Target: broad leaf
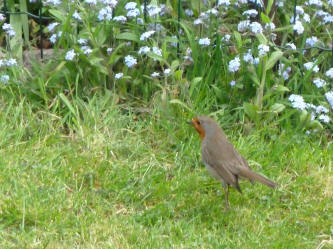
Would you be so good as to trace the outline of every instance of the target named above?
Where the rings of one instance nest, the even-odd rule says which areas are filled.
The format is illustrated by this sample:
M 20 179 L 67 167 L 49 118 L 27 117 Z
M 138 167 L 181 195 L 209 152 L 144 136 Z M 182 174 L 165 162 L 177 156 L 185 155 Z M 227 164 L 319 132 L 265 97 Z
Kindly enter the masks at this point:
M 125 40 L 133 41 L 138 42 L 139 42 L 139 38 L 138 35 L 134 34 L 136 33 L 127 32 L 123 32 L 125 33 L 121 33 L 116 36 L 116 39 Z
M 276 87 L 275 85 L 275 90 L 278 92 L 289 92 L 290 91 L 289 88 L 286 87 L 282 85 L 277 85 Z
M 244 111 L 247 116 L 252 120 L 254 121 L 257 120 L 258 116 L 258 107 L 255 105 L 254 104 L 245 102 L 243 105 Z
M 280 103 L 276 103 L 274 104 L 270 107 L 270 111 L 273 112 L 278 113 L 282 112 L 285 108 L 285 105 L 284 105 Z
M 176 104 L 181 106 L 186 109 L 192 113 L 193 113 L 193 110 L 188 107 L 185 103 L 178 99 L 174 99 L 170 100 L 171 105 L 172 104 Z
M 265 23 L 270 23 L 271 21 L 269 17 L 262 12 L 261 13 L 261 20 Z
M 281 51 L 276 51 L 272 53 L 267 62 L 265 66 L 265 70 L 268 70 L 272 68 L 276 63 L 283 55 L 283 52 Z
M 236 31 L 232 32 L 234 33 L 234 35 L 238 49 L 239 48 L 243 47 L 242 46 L 242 39 L 240 33 Z

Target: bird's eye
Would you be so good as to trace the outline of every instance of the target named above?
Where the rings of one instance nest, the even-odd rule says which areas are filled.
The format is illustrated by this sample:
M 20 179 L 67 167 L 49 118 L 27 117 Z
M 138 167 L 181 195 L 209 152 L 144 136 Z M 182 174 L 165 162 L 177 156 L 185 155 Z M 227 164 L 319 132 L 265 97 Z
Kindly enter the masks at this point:
M 197 124 L 200 125 L 201 124 L 200 121 L 197 121 Z

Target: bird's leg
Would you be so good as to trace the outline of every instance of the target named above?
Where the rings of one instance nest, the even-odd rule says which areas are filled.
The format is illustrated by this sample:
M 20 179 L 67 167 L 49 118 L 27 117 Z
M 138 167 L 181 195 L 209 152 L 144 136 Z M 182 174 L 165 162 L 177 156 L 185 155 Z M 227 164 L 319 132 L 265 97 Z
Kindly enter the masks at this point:
M 229 195 L 229 184 L 223 182 L 223 184 L 222 184 L 225 194 L 225 211 L 228 211 L 230 209 L 228 197 Z

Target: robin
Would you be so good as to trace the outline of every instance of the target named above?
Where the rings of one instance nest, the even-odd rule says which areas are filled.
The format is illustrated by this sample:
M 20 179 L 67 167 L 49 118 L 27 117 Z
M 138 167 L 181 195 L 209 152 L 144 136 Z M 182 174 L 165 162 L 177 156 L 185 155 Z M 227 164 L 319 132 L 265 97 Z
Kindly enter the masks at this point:
M 228 140 L 223 131 L 215 120 L 209 117 L 204 116 L 194 117 L 191 121 L 187 122 L 193 126 L 199 134 L 202 140 L 201 147 L 202 159 L 209 173 L 215 178 L 221 182 L 225 192 L 225 207 L 227 211 L 229 208 L 229 202 L 228 198 L 229 190 L 229 186 L 235 187 L 242 194 L 238 181 L 240 177 L 249 179 L 252 184 L 257 181 L 271 188 L 276 188 L 277 184 L 267 178 L 252 171 L 246 161 Z

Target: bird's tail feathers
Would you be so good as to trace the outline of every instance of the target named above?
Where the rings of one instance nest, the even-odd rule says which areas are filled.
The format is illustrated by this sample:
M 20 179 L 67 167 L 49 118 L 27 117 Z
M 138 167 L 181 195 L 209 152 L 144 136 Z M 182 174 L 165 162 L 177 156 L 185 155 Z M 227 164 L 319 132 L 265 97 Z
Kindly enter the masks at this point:
M 250 170 L 245 168 L 246 169 L 241 169 L 240 173 L 238 174 L 242 177 L 247 178 L 252 182 L 252 180 L 259 182 L 271 188 L 275 188 L 277 185 L 276 183 L 265 177 L 254 172 Z

